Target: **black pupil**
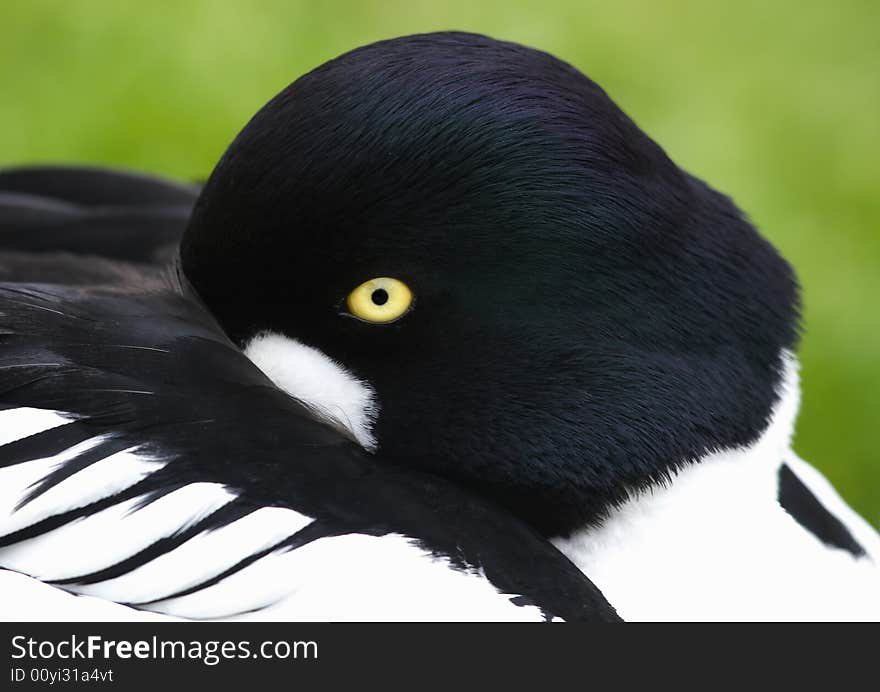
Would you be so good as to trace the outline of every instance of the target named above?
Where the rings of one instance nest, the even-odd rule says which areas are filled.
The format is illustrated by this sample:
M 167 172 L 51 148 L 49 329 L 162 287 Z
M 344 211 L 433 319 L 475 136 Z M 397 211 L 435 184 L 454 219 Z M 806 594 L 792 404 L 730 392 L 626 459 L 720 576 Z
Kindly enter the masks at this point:
M 372 302 L 376 305 L 380 306 L 386 304 L 389 298 L 388 294 L 386 290 L 381 288 L 373 291 L 371 295 Z

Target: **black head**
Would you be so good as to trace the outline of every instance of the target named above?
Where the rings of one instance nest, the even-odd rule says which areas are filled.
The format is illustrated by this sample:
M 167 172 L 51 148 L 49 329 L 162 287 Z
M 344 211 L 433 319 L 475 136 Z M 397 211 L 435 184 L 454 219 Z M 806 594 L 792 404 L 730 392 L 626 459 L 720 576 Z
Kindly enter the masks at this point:
M 609 505 L 708 451 L 754 441 L 767 422 L 780 373 L 780 352 L 797 340 L 797 287 L 792 271 L 728 199 L 682 171 L 590 79 L 546 53 L 468 33 L 441 33 L 385 41 L 349 52 L 297 80 L 261 110 L 231 144 L 204 189 L 180 249 L 183 271 L 232 337 L 241 343 L 262 329 L 283 332 L 323 351 L 375 386 L 381 408 L 376 428 L 380 455 L 461 481 L 499 500 L 549 534 L 563 533 L 599 517 Z M 414 308 L 402 319 L 383 325 L 366 324 L 345 314 L 345 296 L 367 278 L 388 276 L 403 280 L 415 294 Z

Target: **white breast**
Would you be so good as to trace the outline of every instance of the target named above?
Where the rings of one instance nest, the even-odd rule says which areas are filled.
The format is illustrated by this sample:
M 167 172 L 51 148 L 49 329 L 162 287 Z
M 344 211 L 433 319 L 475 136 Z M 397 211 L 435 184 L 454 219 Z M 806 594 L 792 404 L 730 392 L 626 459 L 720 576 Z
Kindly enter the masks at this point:
M 589 575 L 625 620 L 880 620 L 880 537 L 850 510 L 819 473 L 796 457 L 788 447 L 799 400 L 795 365 L 792 359 L 779 404 L 764 435 L 750 447 L 711 454 L 680 472 L 669 485 L 640 494 L 612 512 L 600 528 L 589 528 L 553 542 Z M 831 513 L 844 523 L 868 554 L 858 558 L 846 551 L 827 546 L 784 511 L 778 501 L 778 469 L 786 462 Z

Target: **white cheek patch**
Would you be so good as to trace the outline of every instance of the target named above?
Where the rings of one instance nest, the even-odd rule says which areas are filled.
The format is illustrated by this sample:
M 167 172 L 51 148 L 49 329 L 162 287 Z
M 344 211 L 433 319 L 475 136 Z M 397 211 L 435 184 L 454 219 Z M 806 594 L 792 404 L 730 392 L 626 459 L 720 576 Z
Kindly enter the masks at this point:
M 256 335 L 246 346 L 243 353 L 281 389 L 306 405 L 330 423 L 343 428 L 350 432 L 361 446 L 370 451 L 375 451 L 376 443 L 372 430 L 378 411 L 374 390 L 369 384 L 359 379 L 320 351 L 289 337 L 269 332 Z

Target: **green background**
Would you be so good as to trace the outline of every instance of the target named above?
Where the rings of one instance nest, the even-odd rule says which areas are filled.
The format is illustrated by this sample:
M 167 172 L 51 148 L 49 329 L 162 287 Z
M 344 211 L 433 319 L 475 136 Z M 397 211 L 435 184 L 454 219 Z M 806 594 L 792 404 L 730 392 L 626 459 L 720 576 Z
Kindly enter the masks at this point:
M 596 80 L 679 164 L 731 195 L 798 270 L 804 288 L 806 332 L 801 351 L 804 397 L 795 449 L 825 472 L 849 501 L 875 525 L 880 525 L 880 461 L 875 440 L 880 420 L 880 309 L 874 304 L 880 295 L 880 193 L 880 4 L 874 0 L 811 3 L 807 0 L 737 3 L 549 0 L 525 3 L 502 0 L 359 2 L 229 1 L 164 2 L 0 0 L 0 164 L 57 161 L 106 163 L 188 178 L 204 177 L 240 126 L 272 95 L 306 70 L 357 45 L 408 33 L 455 28 L 481 32 L 543 48 L 574 64 Z

